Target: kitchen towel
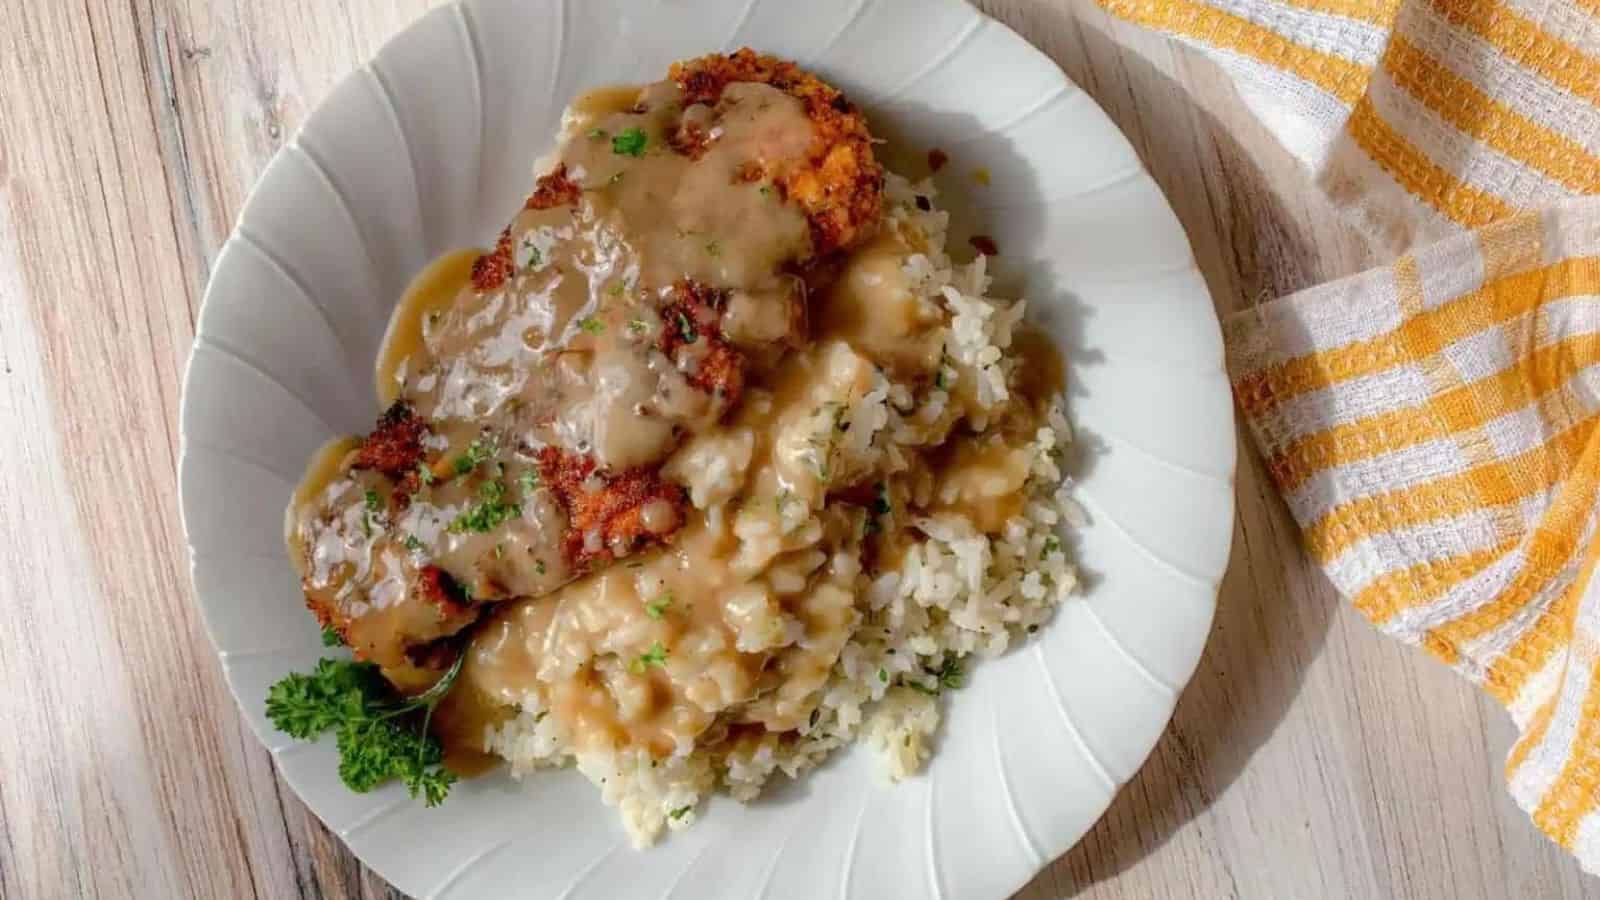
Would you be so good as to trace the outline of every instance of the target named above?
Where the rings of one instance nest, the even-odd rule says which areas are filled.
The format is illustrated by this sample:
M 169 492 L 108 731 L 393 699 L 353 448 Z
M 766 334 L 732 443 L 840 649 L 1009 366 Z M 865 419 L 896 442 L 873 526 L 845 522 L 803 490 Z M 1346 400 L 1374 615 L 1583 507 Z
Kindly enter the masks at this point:
M 1392 264 L 1258 305 L 1224 322 L 1228 364 L 1240 409 L 1303 535 L 1304 544 L 1342 594 L 1386 633 L 1424 648 L 1505 704 L 1521 732 L 1505 764 L 1509 790 L 1539 828 L 1600 874 L 1600 351 L 1600 197 L 1600 136 L 1600 0 L 1098 0 L 1112 14 L 1200 46 L 1232 75 L 1245 102 Z

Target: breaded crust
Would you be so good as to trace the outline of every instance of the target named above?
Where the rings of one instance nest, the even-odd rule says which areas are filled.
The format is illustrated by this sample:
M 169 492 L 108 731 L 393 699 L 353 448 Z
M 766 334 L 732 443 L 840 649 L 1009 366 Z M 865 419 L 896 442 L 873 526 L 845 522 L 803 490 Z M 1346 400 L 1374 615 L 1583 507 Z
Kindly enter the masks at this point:
M 510 229 L 509 225 L 501 233 L 493 250 L 478 257 L 472 266 L 471 281 L 476 291 L 485 292 L 499 288 L 508 280 L 514 268 Z M 525 201 L 525 209 L 543 210 L 565 205 L 576 205 L 581 194 L 581 188 L 568 177 L 565 163 L 538 178 L 535 190 Z
M 690 383 L 715 397 L 727 409 L 736 405 L 742 393 L 745 365 L 744 357 L 723 338 L 720 325 L 725 294 L 693 281 L 681 280 L 674 285 L 672 299 L 661 311 L 663 326 L 656 345 L 668 359 L 681 366 L 680 355 L 687 349 L 694 351 L 694 364 L 686 376 Z
M 715 104 L 728 84 L 735 82 L 761 82 L 801 99 L 815 130 L 805 163 L 772 173 L 780 190 L 808 216 L 816 255 L 823 256 L 850 246 L 869 236 L 879 222 L 884 174 L 872 151 L 872 139 L 864 116 L 840 91 L 793 63 L 745 48 L 730 54 L 710 55 L 673 64 L 668 76 L 684 90 L 686 103 Z
M 429 433 L 428 423 L 415 415 L 406 403 L 398 400 L 386 410 L 373 430 L 364 440 L 354 463 L 354 468 L 377 470 L 392 478 L 397 478 L 414 469 L 424 454 L 423 440 Z
M 569 515 L 569 528 L 563 539 L 564 554 L 576 566 L 585 568 L 612 562 L 620 550 L 629 553 L 672 535 L 683 522 L 687 499 L 682 488 L 662 479 L 657 468 L 642 467 L 613 474 L 597 471 L 593 458 L 566 453 L 555 447 L 544 447 L 539 456 L 542 481 L 556 493 Z M 671 513 L 653 526 L 647 523 L 646 507 L 660 500 Z

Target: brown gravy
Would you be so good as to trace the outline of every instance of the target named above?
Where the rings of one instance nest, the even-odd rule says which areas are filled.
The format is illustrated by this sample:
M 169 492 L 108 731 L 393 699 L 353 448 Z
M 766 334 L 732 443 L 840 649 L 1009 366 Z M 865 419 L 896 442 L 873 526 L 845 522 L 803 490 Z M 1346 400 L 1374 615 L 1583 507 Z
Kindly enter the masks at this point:
M 582 191 L 574 208 L 523 209 L 507 230 L 512 270 L 501 287 L 477 291 L 471 283 L 477 251 L 447 253 L 417 277 L 393 315 L 375 371 L 379 401 L 403 400 L 434 425 L 428 447 L 438 462 L 401 511 L 392 509 L 389 480 L 351 467 L 352 442 L 330 444 L 312 463 L 288 513 L 286 539 L 309 596 L 350 613 L 347 641 L 405 690 L 422 689 L 432 676 L 385 640 L 395 632 L 431 636 L 433 610 L 406 601 L 406 588 L 424 565 L 441 567 L 465 588 L 468 600 L 508 598 L 474 627 L 461 677 L 432 720 L 453 769 L 468 775 L 492 766 L 484 735 L 520 706 L 556 717 L 576 750 L 637 746 L 660 758 L 728 733 L 786 732 L 803 725 L 856 623 L 863 572 L 889 564 L 914 539 L 918 514 L 963 514 L 981 531 L 996 532 L 1021 511 L 1029 439 L 1045 400 L 1060 390 L 1061 366 L 1049 341 L 1020 330 L 1012 350 L 1025 356 L 1017 418 L 981 438 L 960 429 L 975 403 L 966 386 L 950 393 L 948 410 L 922 427 L 929 450 L 894 465 L 853 444 L 846 415 L 889 378 L 926 390 L 940 375 L 948 316 L 914 293 L 902 269 L 906 256 L 925 247 L 920 232 L 891 229 L 853 252 L 829 289 L 812 291 L 791 269 L 808 251 L 807 221 L 742 164 L 803 154 L 812 132 L 799 100 L 762 84 L 732 83 L 718 106 L 683 109 L 673 83 L 596 90 L 574 102 L 567 136 L 552 159 Z M 591 456 L 607 470 L 657 464 L 693 498 L 672 544 L 584 575 L 563 557 L 556 538 L 568 528 L 566 513 L 539 476 L 535 453 L 542 446 Z M 734 407 L 691 385 L 695 357 L 665 357 L 657 340 L 663 329 L 689 327 L 665 314 L 675 284 L 687 277 L 726 294 L 717 328 L 754 362 L 742 401 Z M 666 140 L 690 117 L 717 136 L 698 157 L 673 152 Z M 498 502 L 491 529 L 458 528 L 463 517 L 481 514 Z M 645 518 L 678 513 L 645 507 Z
M 380 401 L 402 401 L 431 428 L 425 443 L 431 469 L 396 502 L 391 480 L 341 463 L 321 468 L 313 490 L 301 490 L 291 507 L 290 550 L 313 606 L 332 613 L 352 647 L 401 684 L 426 683 L 430 668 L 414 666 L 413 651 L 428 641 L 449 635 L 471 611 L 434 623 L 438 605 L 415 601 L 407 592 L 427 566 L 447 573 L 465 604 L 548 593 L 576 574 L 561 545 L 571 529 L 563 505 L 539 476 L 540 451 L 550 447 L 613 472 L 658 465 L 685 437 L 713 428 L 730 400 L 695 380 L 710 342 L 690 332 L 716 329 L 737 347 L 764 359 L 778 343 L 797 341 L 805 286 L 790 270 L 811 251 L 807 219 L 764 180 L 746 175 L 750 160 L 774 166 L 806 154 L 814 132 L 800 100 L 762 83 L 730 83 L 715 106 L 684 106 L 677 84 L 664 82 L 640 88 L 612 88 L 584 97 L 552 162 L 577 200 L 524 208 L 501 237 L 509 272 L 494 285 L 474 281 L 480 254 L 465 250 L 446 255 L 418 276 L 394 314 L 375 367 Z M 691 322 L 672 305 L 685 278 L 725 298 L 720 321 Z M 654 503 L 641 510 L 646 530 L 665 534 L 676 525 L 677 510 Z M 692 154 L 674 145 L 690 121 L 710 137 Z M 669 353 L 663 330 L 676 329 L 684 339 Z

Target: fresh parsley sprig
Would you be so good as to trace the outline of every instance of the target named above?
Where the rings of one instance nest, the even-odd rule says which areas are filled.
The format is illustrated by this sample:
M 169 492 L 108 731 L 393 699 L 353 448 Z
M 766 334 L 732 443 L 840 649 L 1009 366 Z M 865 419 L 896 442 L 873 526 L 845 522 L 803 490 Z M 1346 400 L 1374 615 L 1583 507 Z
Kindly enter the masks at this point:
M 457 679 L 465 658 L 464 652 L 436 683 L 424 693 L 409 698 L 398 696 L 373 663 L 326 658 L 319 661 L 311 674 L 292 673 L 271 686 L 266 703 L 266 714 L 276 728 L 298 739 L 310 740 L 330 729 L 335 729 L 341 779 L 352 790 L 362 794 L 389 780 L 398 779 L 405 784 L 412 797 L 421 796 L 428 808 L 443 802 L 457 776 L 442 764 L 442 746 L 428 732 L 432 712 Z

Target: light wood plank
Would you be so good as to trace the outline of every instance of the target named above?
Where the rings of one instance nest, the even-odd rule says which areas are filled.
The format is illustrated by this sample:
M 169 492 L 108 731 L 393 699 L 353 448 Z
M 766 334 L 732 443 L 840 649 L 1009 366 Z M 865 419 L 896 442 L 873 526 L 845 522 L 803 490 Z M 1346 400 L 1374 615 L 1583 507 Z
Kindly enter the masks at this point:
M 0 896 L 137 896 L 376 897 L 392 895 L 284 787 L 235 711 L 191 599 L 175 489 L 179 382 L 210 263 L 261 170 L 321 96 L 431 2 L 137 0 L 129 3 L 0 1 L 0 422 L 3 581 L 0 600 L 9 624 L 0 640 Z M 1383 639 L 1344 606 L 1299 552 L 1293 527 L 1253 453 L 1242 455 L 1235 547 L 1208 653 L 1151 760 L 1081 844 L 1022 891 L 1021 898 L 1270 897 L 1600 897 L 1600 886 L 1534 831 L 1500 788 L 1500 759 L 1514 734 L 1503 713 L 1433 662 Z M 1361 238 L 1339 225 L 1306 178 L 1247 115 L 1223 75 L 1200 55 L 1105 17 L 1083 0 L 987 0 L 979 4 L 1044 49 L 1106 108 L 1135 144 L 1187 227 L 1221 312 L 1371 264 Z

